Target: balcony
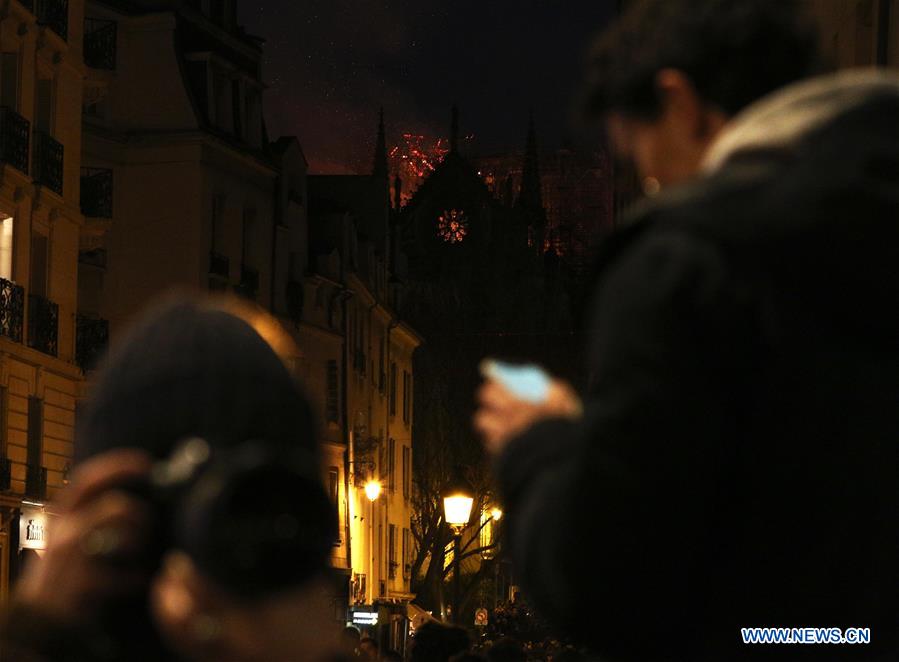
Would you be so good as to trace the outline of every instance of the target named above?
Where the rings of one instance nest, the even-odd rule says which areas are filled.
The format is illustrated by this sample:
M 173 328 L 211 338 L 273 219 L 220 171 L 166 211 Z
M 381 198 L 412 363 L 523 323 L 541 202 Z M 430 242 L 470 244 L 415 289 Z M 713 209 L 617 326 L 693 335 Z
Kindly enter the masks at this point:
M 23 173 L 28 173 L 30 122 L 8 107 L 2 106 L 0 110 L 0 161 L 10 165 Z
M 46 354 L 53 356 L 58 356 L 58 305 L 46 298 L 35 294 L 28 294 L 28 346 Z
M 117 42 L 117 22 L 99 19 L 86 18 L 84 33 L 84 61 L 86 65 L 95 69 L 100 69 L 112 71 L 116 70 Z
M 48 27 L 52 30 L 64 40 L 67 40 L 68 32 L 68 0 L 34 0 L 35 7 L 34 12 L 37 18 L 38 24 Z
M 241 273 L 241 280 L 239 285 L 235 287 L 235 292 L 250 299 L 255 299 L 258 290 L 259 282 L 259 274 L 258 270 L 242 264 Z
M 26 472 L 25 496 L 36 501 L 42 501 L 46 499 L 47 491 L 47 468 L 35 465 L 26 465 Z
M 79 314 L 76 317 L 76 362 L 84 372 L 94 367 L 108 345 L 109 335 L 109 325 L 107 320 Z
M 35 183 L 45 186 L 61 196 L 63 192 L 63 166 L 64 150 L 63 145 L 46 133 L 34 130 L 34 149 L 32 163 L 32 177 Z
M 81 190 L 80 194 L 81 202 L 81 211 L 85 217 L 111 219 L 113 215 L 113 171 L 110 169 L 82 167 L 81 172 Z
M 0 458 L 0 491 L 9 491 L 11 488 L 11 461 L 7 458 Z
M 24 288 L 8 280 L 0 278 L 0 334 L 16 342 L 22 343 L 23 339 L 24 315 L 24 307 L 25 303 Z

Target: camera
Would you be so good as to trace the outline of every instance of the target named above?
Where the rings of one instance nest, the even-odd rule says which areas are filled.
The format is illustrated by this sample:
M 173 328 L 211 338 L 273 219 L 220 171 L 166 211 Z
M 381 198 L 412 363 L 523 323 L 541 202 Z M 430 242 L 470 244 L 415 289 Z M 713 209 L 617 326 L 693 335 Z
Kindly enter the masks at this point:
M 169 457 L 155 464 L 140 492 L 153 505 L 157 529 L 154 550 L 148 550 L 157 564 L 167 550 L 177 549 L 186 553 L 203 573 L 234 594 L 251 597 L 297 586 L 326 570 L 330 551 L 338 538 L 337 515 L 317 473 L 318 461 L 300 451 L 262 440 L 249 440 L 230 448 L 213 448 L 205 439 L 189 438 L 179 443 Z

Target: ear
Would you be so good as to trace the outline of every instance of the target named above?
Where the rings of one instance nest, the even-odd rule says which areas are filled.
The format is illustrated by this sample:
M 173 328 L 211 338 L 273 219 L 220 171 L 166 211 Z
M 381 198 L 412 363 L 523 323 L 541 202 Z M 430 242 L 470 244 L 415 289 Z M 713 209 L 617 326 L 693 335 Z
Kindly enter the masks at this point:
M 692 139 L 697 139 L 701 140 L 707 138 L 708 129 L 706 115 L 707 111 L 706 105 L 700 97 L 690 79 L 680 69 L 666 68 L 659 71 L 656 75 L 656 87 L 662 107 L 662 114 L 670 122 L 674 123 Z

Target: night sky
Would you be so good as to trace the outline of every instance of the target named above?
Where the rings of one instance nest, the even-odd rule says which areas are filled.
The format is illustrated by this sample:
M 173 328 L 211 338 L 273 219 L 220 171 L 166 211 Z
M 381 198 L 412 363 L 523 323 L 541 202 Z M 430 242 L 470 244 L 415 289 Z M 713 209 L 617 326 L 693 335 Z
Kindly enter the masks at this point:
M 528 111 L 533 106 L 541 144 L 554 147 L 570 136 L 570 116 L 582 76 L 584 55 L 596 31 L 609 20 L 615 0 L 298 0 L 242 0 L 239 17 L 248 32 L 266 39 L 263 75 L 269 87 L 264 98 L 269 136 L 296 135 L 301 140 L 313 173 L 346 173 L 370 170 L 379 105 L 385 109 L 389 146 L 398 142 L 403 132 L 421 133 L 433 139 L 449 134 L 451 104 L 459 104 L 463 133 L 475 135 L 471 148 L 480 154 L 521 149 L 525 141 Z

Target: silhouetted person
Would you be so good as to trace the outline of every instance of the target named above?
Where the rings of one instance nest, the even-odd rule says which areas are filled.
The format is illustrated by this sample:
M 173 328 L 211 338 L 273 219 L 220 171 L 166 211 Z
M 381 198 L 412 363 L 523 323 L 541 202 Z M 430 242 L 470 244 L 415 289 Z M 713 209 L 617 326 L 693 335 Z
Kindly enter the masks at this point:
M 899 654 L 899 562 L 899 399 L 899 80 L 894 73 L 851 72 L 796 82 L 816 72 L 816 47 L 793 2 L 768 0 L 649 0 L 637 3 L 601 40 L 593 59 L 592 110 L 604 116 L 617 148 L 634 159 L 650 197 L 601 249 L 589 328 L 591 384 L 581 400 L 562 382 L 554 382 L 544 404 L 525 404 L 496 382 L 485 384 L 476 423 L 496 457 L 511 555 L 530 601 L 555 624 L 611 659 L 706 662 L 783 659 L 895 659 Z M 871 645 L 745 645 L 741 627 L 871 627 Z
M 452 657 L 468 650 L 471 644 L 469 636 L 463 628 L 456 626 L 449 626 L 434 622 L 428 622 L 419 627 L 415 632 L 411 647 L 410 662 L 448 662 Z
M 379 644 L 372 637 L 364 637 L 360 640 L 359 647 L 363 658 L 370 660 L 379 660 Z
M 360 655 L 359 647 L 361 639 L 361 634 L 358 628 L 354 626 L 346 626 L 342 633 L 342 640 L 344 648 L 347 652 L 349 654 L 356 656 Z
M 526 659 L 526 655 L 521 644 L 515 639 L 508 637 L 504 637 L 494 643 L 487 652 L 487 657 L 490 662 L 524 662 Z

